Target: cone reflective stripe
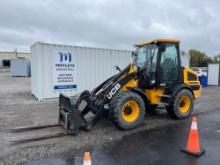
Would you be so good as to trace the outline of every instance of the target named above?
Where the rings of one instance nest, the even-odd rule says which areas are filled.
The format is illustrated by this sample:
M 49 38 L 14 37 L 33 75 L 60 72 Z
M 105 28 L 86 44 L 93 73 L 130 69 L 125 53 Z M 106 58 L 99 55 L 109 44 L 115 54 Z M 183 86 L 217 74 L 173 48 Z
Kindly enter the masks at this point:
M 83 165 L 92 165 L 91 159 L 91 155 L 90 152 L 85 152 L 84 155 L 83 161 Z
M 189 135 L 187 144 L 186 148 L 181 150 L 182 151 L 186 153 L 190 154 L 194 156 L 200 156 L 206 152 L 200 148 L 199 134 L 198 131 L 197 123 L 197 119 L 198 118 L 194 117 L 193 116 L 192 123 Z

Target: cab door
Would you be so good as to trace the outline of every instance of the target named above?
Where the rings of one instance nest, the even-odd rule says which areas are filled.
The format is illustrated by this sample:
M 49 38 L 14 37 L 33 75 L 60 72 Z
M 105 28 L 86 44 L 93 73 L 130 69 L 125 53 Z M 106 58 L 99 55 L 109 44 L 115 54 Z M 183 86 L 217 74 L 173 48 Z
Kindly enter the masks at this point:
M 162 87 L 169 87 L 173 86 L 179 82 L 181 78 L 180 69 L 180 60 L 179 49 L 179 45 L 176 43 L 161 43 L 159 49 L 159 57 L 157 71 L 157 86 Z

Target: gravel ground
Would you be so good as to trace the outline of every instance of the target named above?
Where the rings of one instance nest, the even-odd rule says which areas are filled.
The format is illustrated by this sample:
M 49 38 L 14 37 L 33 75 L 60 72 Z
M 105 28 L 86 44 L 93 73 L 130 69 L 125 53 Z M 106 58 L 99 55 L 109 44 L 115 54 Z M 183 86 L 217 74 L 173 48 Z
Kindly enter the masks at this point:
M 119 130 L 108 120 L 102 120 L 95 126 L 91 132 L 86 132 L 82 131 L 78 136 L 66 136 L 61 138 L 57 138 L 23 144 L 11 145 L 8 141 L 18 138 L 31 136 L 35 135 L 52 133 L 57 132 L 61 132 L 62 128 L 49 128 L 42 130 L 27 133 L 10 133 L 9 129 L 14 127 L 23 126 L 27 126 L 49 124 L 53 124 L 57 122 L 58 112 L 58 99 L 52 99 L 39 102 L 35 100 L 31 94 L 30 83 L 30 78 L 12 77 L 10 76 L 9 72 L 0 72 L 0 84 L 1 88 L 0 93 L 0 146 L 0 164 L 21 164 L 29 160 L 33 160 L 43 158 L 54 155 L 64 154 L 70 152 L 74 154 L 82 148 L 90 147 L 92 146 L 97 148 L 105 146 L 111 142 L 120 140 L 123 136 L 135 133 L 140 131 L 147 130 L 167 125 L 178 123 L 182 121 L 170 119 L 164 110 L 158 110 L 156 113 L 146 117 L 142 126 L 134 130 L 128 131 L 123 131 Z M 203 90 L 202 96 L 199 102 L 196 102 L 194 113 L 196 115 L 205 114 L 210 112 L 220 110 L 219 100 L 220 102 L 220 87 L 208 87 Z

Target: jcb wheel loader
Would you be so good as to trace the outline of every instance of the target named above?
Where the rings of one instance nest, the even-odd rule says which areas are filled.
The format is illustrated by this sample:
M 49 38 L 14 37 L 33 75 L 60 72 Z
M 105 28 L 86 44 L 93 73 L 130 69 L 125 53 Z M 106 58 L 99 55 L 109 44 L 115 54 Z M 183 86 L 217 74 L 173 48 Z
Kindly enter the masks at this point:
M 201 93 L 201 86 L 197 74 L 187 67 L 181 67 L 180 50 L 179 45 L 180 41 L 173 39 L 156 39 L 149 42 L 144 42 L 136 45 L 136 49 L 132 54 L 134 62 L 115 75 L 105 81 L 93 90 L 91 92 L 86 90 L 78 97 L 67 97 L 61 94 L 59 98 L 59 122 L 65 129 L 68 134 L 74 134 L 78 132 L 79 128 L 83 128 L 88 129 L 96 123 L 100 119 L 107 114 L 119 128 L 127 130 L 135 128 L 139 126 L 145 117 L 145 111 L 150 109 L 151 107 L 164 106 L 171 117 L 177 119 L 183 119 L 189 117 L 193 110 L 194 100 L 199 98 Z M 90 123 L 84 117 L 88 112 L 92 112 L 94 116 Z

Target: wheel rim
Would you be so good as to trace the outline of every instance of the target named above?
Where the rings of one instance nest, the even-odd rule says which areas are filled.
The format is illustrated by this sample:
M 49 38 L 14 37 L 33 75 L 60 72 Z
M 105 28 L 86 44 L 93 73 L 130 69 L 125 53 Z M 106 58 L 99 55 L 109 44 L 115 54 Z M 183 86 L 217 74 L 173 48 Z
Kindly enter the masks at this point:
M 122 108 L 121 115 L 124 121 L 128 122 L 129 123 L 134 122 L 138 117 L 140 113 L 140 109 L 138 103 L 135 101 L 131 100 L 126 102 L 125 103 Z
M 187 96 L 182 96 L 179 101 L 179 110 L 181 113 L 185 113 L 189 112 L 190 108 L 190 98 Z

